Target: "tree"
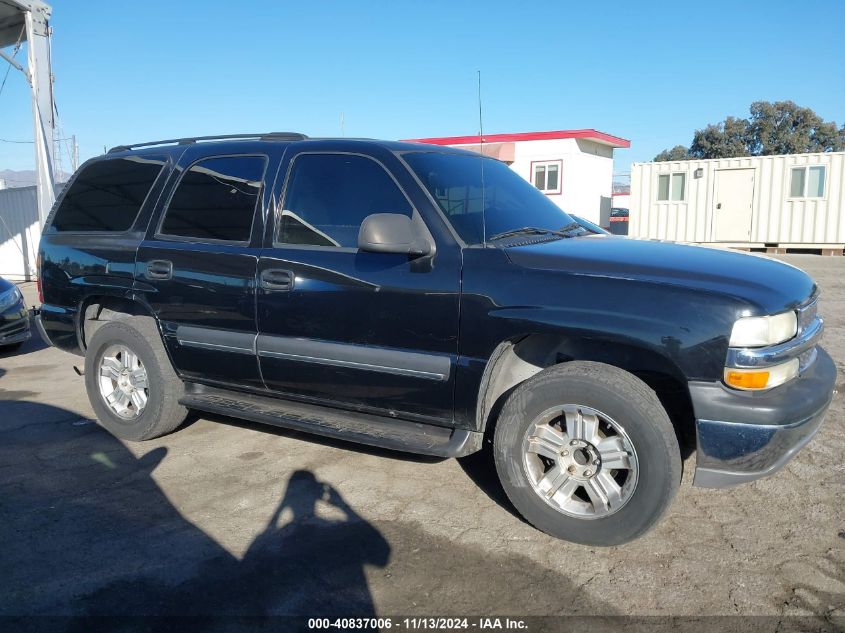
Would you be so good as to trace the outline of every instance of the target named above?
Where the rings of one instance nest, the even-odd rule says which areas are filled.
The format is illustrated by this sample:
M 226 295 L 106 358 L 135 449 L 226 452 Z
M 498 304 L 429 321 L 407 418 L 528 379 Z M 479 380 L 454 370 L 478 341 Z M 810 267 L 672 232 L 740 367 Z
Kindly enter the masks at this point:
M 654 159 L 654 161 L 670 161 L 687 160 L 689 157 L 688 149 L 682 145 L 678 145 L 668 150 L 664 150 L 657 155 Z
M 743 156 L 748 154 L 748 133 L 749 121 L 728 116 L 723 122 L 713 125 L 709 125 L 702 130 L 696 130 L 689 152 L 691 158 L 705 159 Z
M 789 154 L 793 153 L 839 151 L 845 150 L 845 134 L 838 130 L 835 123 L 825 121 L 811 109 L 799 106 L 791 101 L 771 102 L 756 101 L 750 106 L 751 118 L 749 124 L 749 150 L 755 155 Z
M 654 161 L 673 160 L 718 158 L 813 152 L 845 151 L 845 124 L 839 129 L 833 121 L 825 121 L 811 109 L 799 106 L 791 101 L 768 102 L 756 101 L 750 105 L 750 118 L 744 119 L 729 116 L 723 121 L 696 131 L 689 149 L 679 145 L 669 150 L 665 150 L 656 156 Z

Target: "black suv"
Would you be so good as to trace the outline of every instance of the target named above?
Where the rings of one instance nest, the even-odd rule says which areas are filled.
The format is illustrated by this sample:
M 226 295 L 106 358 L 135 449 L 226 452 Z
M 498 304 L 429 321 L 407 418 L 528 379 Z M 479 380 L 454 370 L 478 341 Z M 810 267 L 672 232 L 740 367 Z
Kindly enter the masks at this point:
M 800 270 L 765 258 L 724 251 L 590 234 L 505 164 L 470 152 L 426 145 L 366 140 L 322 139 L 282 134 L 192 139 L 119 147 L 82 165 L 60 196 L 43 233 L 40 249 L 41 306 L 38 327 L 54 346 L 85 356 L 85 385 L 102 426 L 125 440 L 145 440 L 175 430 L 193 408 L 415 453 L 460 458 L 490 444 L 501 483 L 516 508 L 538 528 L 571 541 L 605 545 L 626 542 L 644 533 L 664 513 L 681 481 L 681 447 L 697 442 L 696 485 L 720 487 L 769 475 L 785 464 L 818 430 L 830 401 L 837 369 L 818 343 L 822 330 L 815 282 Z

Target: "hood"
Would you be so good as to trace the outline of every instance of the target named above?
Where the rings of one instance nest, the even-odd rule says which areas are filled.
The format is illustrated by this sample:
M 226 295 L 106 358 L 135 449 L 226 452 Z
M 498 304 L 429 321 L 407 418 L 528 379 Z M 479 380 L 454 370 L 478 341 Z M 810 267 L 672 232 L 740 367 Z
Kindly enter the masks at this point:
M 594 235 L 505 248 L 505 252 L 513 263 L 526 268 L 563 271 L 570 274 L 628 279 L 649 283 L 670 285 L 731 296 L 757 306 L 761 313 L 775 313 L 796 307 L 817 290 L 812 278 L 798 268 L 766 257 L 707 247 L 598 235 Z

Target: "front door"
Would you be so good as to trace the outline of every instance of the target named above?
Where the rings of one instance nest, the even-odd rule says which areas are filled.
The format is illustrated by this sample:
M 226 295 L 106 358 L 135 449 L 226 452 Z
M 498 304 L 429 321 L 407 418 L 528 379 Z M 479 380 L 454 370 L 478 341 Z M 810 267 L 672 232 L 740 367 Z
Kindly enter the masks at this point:
M 407 213 L 435 242 L 420 213 L 384 163 L 403 169 L 392 153 L 379 160 L 370 155 L 323 151 L 298 153 L 283 168 L 274 225 L 259 263 L 258 336 L 257 347 L 264 384 L 278 394 L 344 408 L 433 423 L 451 424 L 453 413 L 453 392 L 457 358 L 458 311 L 460 282 L 460 252 L 456 245 L 437 244 L 437 251 L 424 257 L 357 251 L 358 230 L 365 216 L 377 213 Z
M 255 312 L 255 275 L 263 238 L 264 174 L 273 174 L 279 162 L 267 154 L 252 154 L 217 156 L 209 155 L 209 147 L 199 145 L 184 152 L 172 177 L 175 182 L 163 213 L 151 223 L 147 237 L 139 248 L 136 263 L 136 284 L 160 320 L 171 357 L 178 371 L 187 379 L 262 387 L 255 349 L 257 330 Z
M 752 211 L 755 169 L 724 169 L 715 171 L 714 222 L 715 241 L 736 242 L 749 242 L 751 237 Z

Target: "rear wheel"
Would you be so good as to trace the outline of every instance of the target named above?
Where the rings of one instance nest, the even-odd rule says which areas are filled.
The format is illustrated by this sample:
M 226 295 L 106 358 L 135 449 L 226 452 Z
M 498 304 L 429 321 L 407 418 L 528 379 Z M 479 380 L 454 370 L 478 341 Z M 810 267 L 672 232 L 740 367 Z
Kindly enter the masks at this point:
M 605 364 L 590 362 L 571 362 L 544 370 L 518 387 L 508 399 L 499 418 L 494 439 L 496 467 L 504 489 L 517 510 L 534 526 L 556 537 L 591 545 L 615 545 L 637 538 L 654 525 L 669 505 L 680 482 L 681 470 L 680 452 L 672 424 L 655 393 L 633 374 Z
M 89 400 L 101 424 L 114 435 L 122 439 L 135 441 L 150 439 L 171 432 L 183 422 L 188 410 L 177 402 L 183 391 L 183 384 L 174 371 L 166 354 L 155 322 L 152 318 L 134 316 L 105 323 L 94 334 L 88 347 L 85 363 L 85 382 Z

